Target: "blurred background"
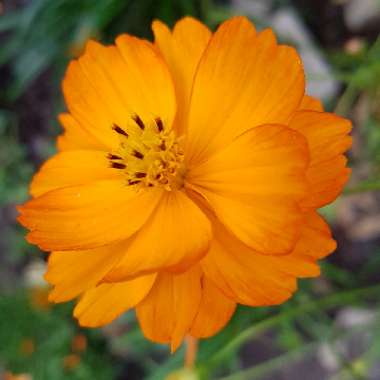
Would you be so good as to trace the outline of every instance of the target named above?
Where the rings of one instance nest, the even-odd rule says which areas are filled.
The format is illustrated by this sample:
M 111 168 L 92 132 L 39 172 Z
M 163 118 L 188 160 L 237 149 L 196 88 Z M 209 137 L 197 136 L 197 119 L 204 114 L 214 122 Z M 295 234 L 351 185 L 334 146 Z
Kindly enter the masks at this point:
M 297 47 L 303 57 L 307 74 L 309 94 L 322 98 L 326 109 L 351 118 L 354 124 L 354 146 L 350 154 L 353 175 L 345 193 L 323 212 L 332 225 L 339 247 L 337 252 L 322 263 L 323 275 L 317 279 L 300 281 L 300 290 L 292 300 L 279 307 L 250 309 L 241 306 L 225 331 L 200 343 L 197 369 L 200 379 L 238 380 L 243 379 L 290 380 L 380 380 L 380 177 L 379 173 L 380 143 L 380 0 L 374 0 L 101 0 L 2 0 L 0 4 L 0 379 L 9 380 L 124 380 L 197 379 L 188 375 L 175 373 L 183 364 L 184 348 L 170 356 L 167 347 L 148 342 L 141 335 L 133 313 L 127 314 L 105 329 L 80 329 L 71 316 L 72 304 L 54 306 L 47 303 L 47 287 L 42 278 L 46 256 L 24 241 L 24 231 L 17 224 L 15 206 L 27 199 L 27 187 L 33 173 L 45 159 L 55 152 L 54 139 L 61 132 L 55 116 L 64 109 L 60 84 L 67 62 L 81 53 L 85 41 L 91 37 L 110 44 L 118 33 L 127 32 L 152 39 L 150 24 L 155 17 L 171 25 L 183 15 L 195 15 L 212 28 L 233 14 L 243 14 L 252 19 L 260 29 L 270 26 L 276 30 L 279 40 Z

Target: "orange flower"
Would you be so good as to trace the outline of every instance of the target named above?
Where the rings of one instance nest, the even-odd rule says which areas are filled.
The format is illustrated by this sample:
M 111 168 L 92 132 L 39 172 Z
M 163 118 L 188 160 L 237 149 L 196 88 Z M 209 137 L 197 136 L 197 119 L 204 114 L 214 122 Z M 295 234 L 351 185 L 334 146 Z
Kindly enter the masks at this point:
M 195 337 L 208 337 L 220 330 L 230 319 L 237 303 L 253 306 L 281 304 L 296 291 L 296 278 L 319 276 L 317 261 L 332 252 L 336 246 L 328 227 L 315 210 L 335 200 L 350 175 L 343 153 L 351 146 L 350 121 L 323 111 L 321 103 L 305 94 L 304 71 L 299 57 L 293 48 L 278 44 L 270 28 L 259 33 L 245 17 L 235 17 L 223 23 L 214 34 L 195 19 L 185 18 L 178 22 L 172 32 L 159 21 L 153 23 L 155 44 L 127 35 L 118 36 L 115 46 L 105 47 L 94 41 L 88 42 L 83 56 L 69 66 L 62 86 L 69 111 L 59 117 L 66 131 L 58 140 L 59 153 L 45 163 L 31 183 L 32 200 L 20 207 L 20 222 L 30 230 L 27 240 L 51 252 L 46 278 L 54 287 L 50 295 L 51 301 L 62 302 L 81 296 L 73 313 L 81 325 L 95 327 L 109 323 L 128 309 L 135 308 L 144 335 L 153 341 L 169 343 L 174 351 L 187 333 Z

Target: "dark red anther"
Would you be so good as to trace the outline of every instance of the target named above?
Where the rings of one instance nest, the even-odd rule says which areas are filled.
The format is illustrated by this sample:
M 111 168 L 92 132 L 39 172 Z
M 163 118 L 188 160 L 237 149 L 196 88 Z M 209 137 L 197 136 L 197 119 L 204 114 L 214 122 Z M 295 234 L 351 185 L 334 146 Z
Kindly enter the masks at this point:
M 166 150 L 166 144 L 164 140 L 163 140 L 159 146 L 162 151 Z
M 128 133 L 124 131 L 121 127 L 116 124 L 113 124 L 112 129 L 116 131 L 118 133 L 122 135 L 123 135 L 128 138 L 129 137 Z
M 126 167 L 126 165 L 121 163 L 113 162 L 111 162 L 111 167 L 117 169 L 125 169 Z
M 155 120 L 155 122 L 159 132 L 162 132 L 164 128 L 163 123 L 161 118 L 157 117 Z
M 119 156 L 114 154 L 109 153 L 107 156 L 108 159 L 113 160 L 120 160 L 123 159 Z
M 145 126 L 143 122 L 139 116 L 137 115 L 135 115 L 132 117 L 133 119 L 140 128 L 142 130 L 146 129 L 145 128 Z
M 140 152 L 136 150 L 134 150 L 133 153 L 134 156 L 139 159 L 143 159 L 144 157 L 144 155 Z

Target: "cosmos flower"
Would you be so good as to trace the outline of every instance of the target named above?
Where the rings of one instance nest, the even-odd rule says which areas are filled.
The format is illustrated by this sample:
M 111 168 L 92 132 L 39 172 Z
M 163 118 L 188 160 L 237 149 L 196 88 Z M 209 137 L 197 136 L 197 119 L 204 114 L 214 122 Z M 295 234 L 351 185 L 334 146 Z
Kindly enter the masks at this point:
M 62 85 L 68 111 L 59 118 L 66 132 L 58 138 L 58 153 L 47 161 L 33 179 L 31 186 L 32 199 L 19 208 L 21 223 L 29 229 L 28 241 L 51 253 L 46 278 L 54 287 L 49 298 L 55 302 L 64 302 L 80 296 L 73 314 L 81 325 L 95 327 L 107 324 L 129 309 L 135 308 L 140 325 L 146 337 L 157 342 L 170 343 L 173 351 L 177 348 L 186 334 L 202 338 L 214 335 L 228 322 L 238 304 L 257 306 L 282 304 L 297 290 L 297 278 L 318 276 L 320 272 L 317 261 L 335 250 L 336 244 L 327 225 L 316 210 L 337 198 L 349 176 L 344 152 L 351 146 L 350 121 L 323 111 L 320 101 L 306 95 L 303 66 L 297 52 L 291 47 L 278 44 L 272 30 L 257 31 L 245 17 L 235 17 L 223 23 L 213 35 L 202 23 L 190 18 L 181 19 L 172 31 L 159 21 L 153 22 L 154 44 L 128 35 L 120 35 L 113 46 L 106 47 L 94 41 L 88 42 L 83 55 L 69 65 Z

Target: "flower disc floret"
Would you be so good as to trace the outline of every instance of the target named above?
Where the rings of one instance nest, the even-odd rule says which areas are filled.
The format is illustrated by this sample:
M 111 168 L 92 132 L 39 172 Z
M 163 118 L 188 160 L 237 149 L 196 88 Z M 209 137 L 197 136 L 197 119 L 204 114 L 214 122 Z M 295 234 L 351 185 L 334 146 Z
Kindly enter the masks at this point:
M 183 151 L 179 144 L 174 131 L 165 127 L 161 118 L 157 117 L 152 122 L 146 123 L 137 115 L 132 116 L 133 123 L 128 123 L 124 128 L 114 123 L 112 129 L 119 135 L 120 141 L 119 148 L 114 152 L 108 154 L 107 157 L 112 168 L 123 170 L 127 178 L 127 185 L 135 185 L 139 188 L 158 186 L 162 187 L 169 191 L 179 189 L 183 186 L 185 171 Z

